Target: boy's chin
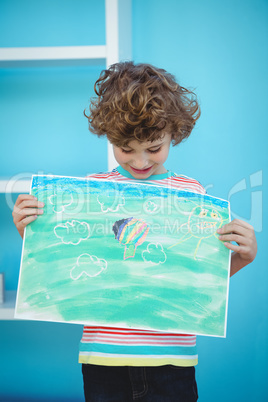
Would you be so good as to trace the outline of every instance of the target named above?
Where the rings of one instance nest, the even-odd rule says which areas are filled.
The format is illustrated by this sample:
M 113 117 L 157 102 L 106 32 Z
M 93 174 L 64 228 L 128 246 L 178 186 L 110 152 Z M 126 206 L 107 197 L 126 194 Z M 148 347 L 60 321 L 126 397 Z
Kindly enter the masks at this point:
M 136 178 L 144 179 L 150 177 L 153 173 L 154 175 L 154 166 L 152 166 L 148 169 L 143 170 L 139 171 L 138 169 L 135 169 L 129 166 L 128 165 L 128 169 L 127 169 L 132 176 Z

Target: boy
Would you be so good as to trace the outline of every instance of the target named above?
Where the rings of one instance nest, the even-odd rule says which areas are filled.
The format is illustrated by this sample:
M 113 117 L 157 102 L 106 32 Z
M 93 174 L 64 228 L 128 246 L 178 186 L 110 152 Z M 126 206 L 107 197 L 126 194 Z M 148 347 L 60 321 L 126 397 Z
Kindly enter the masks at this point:
M 162 70 L 149 65 L 127 62 L 115 64 L 103 72 L 95 85 L 96 99 L 92 100 L 88 119 L 91 131 L 99 136 L 106 135 L 112 144 L 115 158 L 120 166 L 109 173 L 95 174 L 89 177 L 117 181 L 135 180 L 192 191 L 204 194 L 205 190 L 196 180 L 167 171 L 164 164 L 168 156 L 171 143 L 176 145 L 189 136 L 200 114 L 200 109 L 194 94 L 178 85 L 173 76 Z M 171 334 L 120 328 L 102 328 L 85 326 L 80 346 L 79 360 L 83 365 L 84 388 L 86 401 L 177 401 L 190 402 L 198 399 L 194 367 L 197 363 L 196 344 L 196 337 L 192 335 Z M 231 270 L 232 275 L 255 259 L 257 248 L 253 227 L 242 221 L 234 220 L 218 230 L 220 240 L 232 251 Z M 42 212 L 43 204 L 30 195 L 20 195 L 16 202 L 13 213 L 14 222 L 22 238 L 25 226 L 37 218 Z M 237 245 L 231 244 L 233 240 Z

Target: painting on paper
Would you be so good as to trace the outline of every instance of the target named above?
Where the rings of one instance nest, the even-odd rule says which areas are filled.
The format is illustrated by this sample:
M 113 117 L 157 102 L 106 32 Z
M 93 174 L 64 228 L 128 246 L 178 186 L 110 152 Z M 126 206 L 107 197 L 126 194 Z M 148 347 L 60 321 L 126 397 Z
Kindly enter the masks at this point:
M 217 229 L 229 221 L 229 203 L 221 199 L 166 187 L 154 186 L 136 182 L 116 182 L 57 176 L 32 176 L 31 193 L 45 203 L 44 214 L 26 228 L 24 239 L 15 317 L 36 320 L 77 323 L 103 326 L 158 330 L 167 332 L 225 336 L 226 330 L 230 260 L 229 252 L 218 238 Z

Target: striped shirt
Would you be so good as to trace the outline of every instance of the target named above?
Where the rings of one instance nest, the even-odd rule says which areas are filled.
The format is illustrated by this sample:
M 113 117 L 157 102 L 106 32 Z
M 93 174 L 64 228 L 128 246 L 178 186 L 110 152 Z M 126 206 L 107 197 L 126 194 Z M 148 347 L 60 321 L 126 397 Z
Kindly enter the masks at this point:
M 159 366 L 169 364 L 177 366 L 193 366 L 197 364 L 198 358 L 196 347 L 196 336 L 183 334 L 165 333 L 155 331 L 91 326 L 84 326 L 82 339 L 81 339 L 79 351 L 79 362 L 81 363 L 111 366 Z M 181 190 L 185 190 L 198 193 L 205 194 L 205 190 L 198 181 L 183 175 L 178 175 L 169 171 L 163 174 L 153 175 L 144 180 L 138 180 L 120 166 L 109 173 L 105 173 L 93 174 L 88 177 L 91 179 L 97 179 L 126 182 L 132 180 L 143 183 L 175 188 Z

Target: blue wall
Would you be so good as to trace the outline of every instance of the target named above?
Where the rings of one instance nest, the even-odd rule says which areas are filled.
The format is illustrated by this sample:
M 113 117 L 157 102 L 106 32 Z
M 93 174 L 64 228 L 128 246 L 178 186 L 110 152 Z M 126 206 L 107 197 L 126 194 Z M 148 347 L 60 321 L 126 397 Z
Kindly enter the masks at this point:
M 201 402 L 242 401 L 246 402 L 266 400 L 268 318 L 267 318 L 268 286 L 265 249 L 267 216 L 261 203 L 267 195 L 267 185 L 264 181 L 267 174 L 267 143 L 266 128 L 268 52 L 268 3 L 264 0 L 227 0 L 223 2 L 208 0 L 166 0 L 133 0 L 133 57 L 136 62 L 148 62 L 171 71 L 183 86 L 194 88 L 201 103 L 202 115 L 189 140 L 172 149 L 166 168 L 197 178 L 210 194 L 230 200 L 233 215 L 249 221 L 256 227 L 259 250 L 255 261 L 232 278 L 230 282 L 229 313 L 226 339 L 198 337 L 199 357 L 197 376 Z M 81 176 L 89 172 L 107 170 L 107 143 L 89 134 L 83 111 L 93 93 L 93 84 L 104 65 L 76 67 L 71 65 L 66 67 L 56 66 L 45 67 L 0 68 L 0 126 L 1 140 L 0 176 L 10 177 L 19 173 L 25 176 L 37 172 Z M 80 366 L 77 362 L 78 346 L 82 330 L 81 326 L 51 323 L 2 321 L 0 325 L 0 378 L 0 399 L 11 400 L 83 400 Z M 35 1 L 1 0 L 0 5 L 0 46 L 21 46 L 82 45 L 105 44 L 104 1 L 83 0 L 75 1 L 46 0 L 45 5 Z M 7 289 L 16 289 L 20 261 L 21 241 L 12 222 L 12 217 L 4 195 L 0 195 L 1 242 L 0 269 L 6 270 Z
M 173 73 L 183 86 L 194 88 L 200 101 L 202 112 L 201 117 L 189 140 L 172 149 L 167 168 L 197 178 L 207 189 L 210 194 L 230 200 L 233 217 L 239 217 L 250 222 L 258 230 L 256 234 L 259 248 L 255 261 L 230 279 L 229 311 L 226 339 L 198 337 L 199 361 L 197 376 L 201 402 L 242 401 L 246 402 L 267 400 L 268 317 L 267 313 L 268 291 L 267 256 L 265 252 L 267 237 L 267 215 L 264 207 L 267 190 L 267 149 L 267 134 L 268 46 L 268 3 L 264 0 L 188 1 L 178 0 L 133 0 L 133 55 L 135 61 L 152 63 Z
M 105 64 L 96 64 L 77 66 L 73 63 L 63 67 L 60 63 L 50 63 L 50 66 L 0 67 L 0 153 L 0 177 L 11 178 L 18 175 L 22 178 L 29 178 L 32 173 L 84 176 L 88 173 L 107 170 L 107 142 L 89 134 L 87 120 L 83 115 L 83 110 L 88 106 L 90 97 L 94 95 L 93 85 Z M 6 321 L 0 321 L 0 400 L 9 401 L 76 401 L 83 400 L 83 389 L 81 367 L 78 363 L 78 348 L 83 326 L 53 323 Z M 105 45 L 105 1 L 79 0 L 79 4 L 75 1 L 48 0 L 44 3 L 34 1 L 6 0 L 0 2 L 0 47 Z M 4 194 L 0 194 L 0 217 L 1 221 L 0 238 L 0 272 L 5 271 L 6 287 L 9 291 L 17 288 L 22 242 L 13 223 L 11 212 Z M 14 194 L 11 198 L 14 202 L 18 194 Z

